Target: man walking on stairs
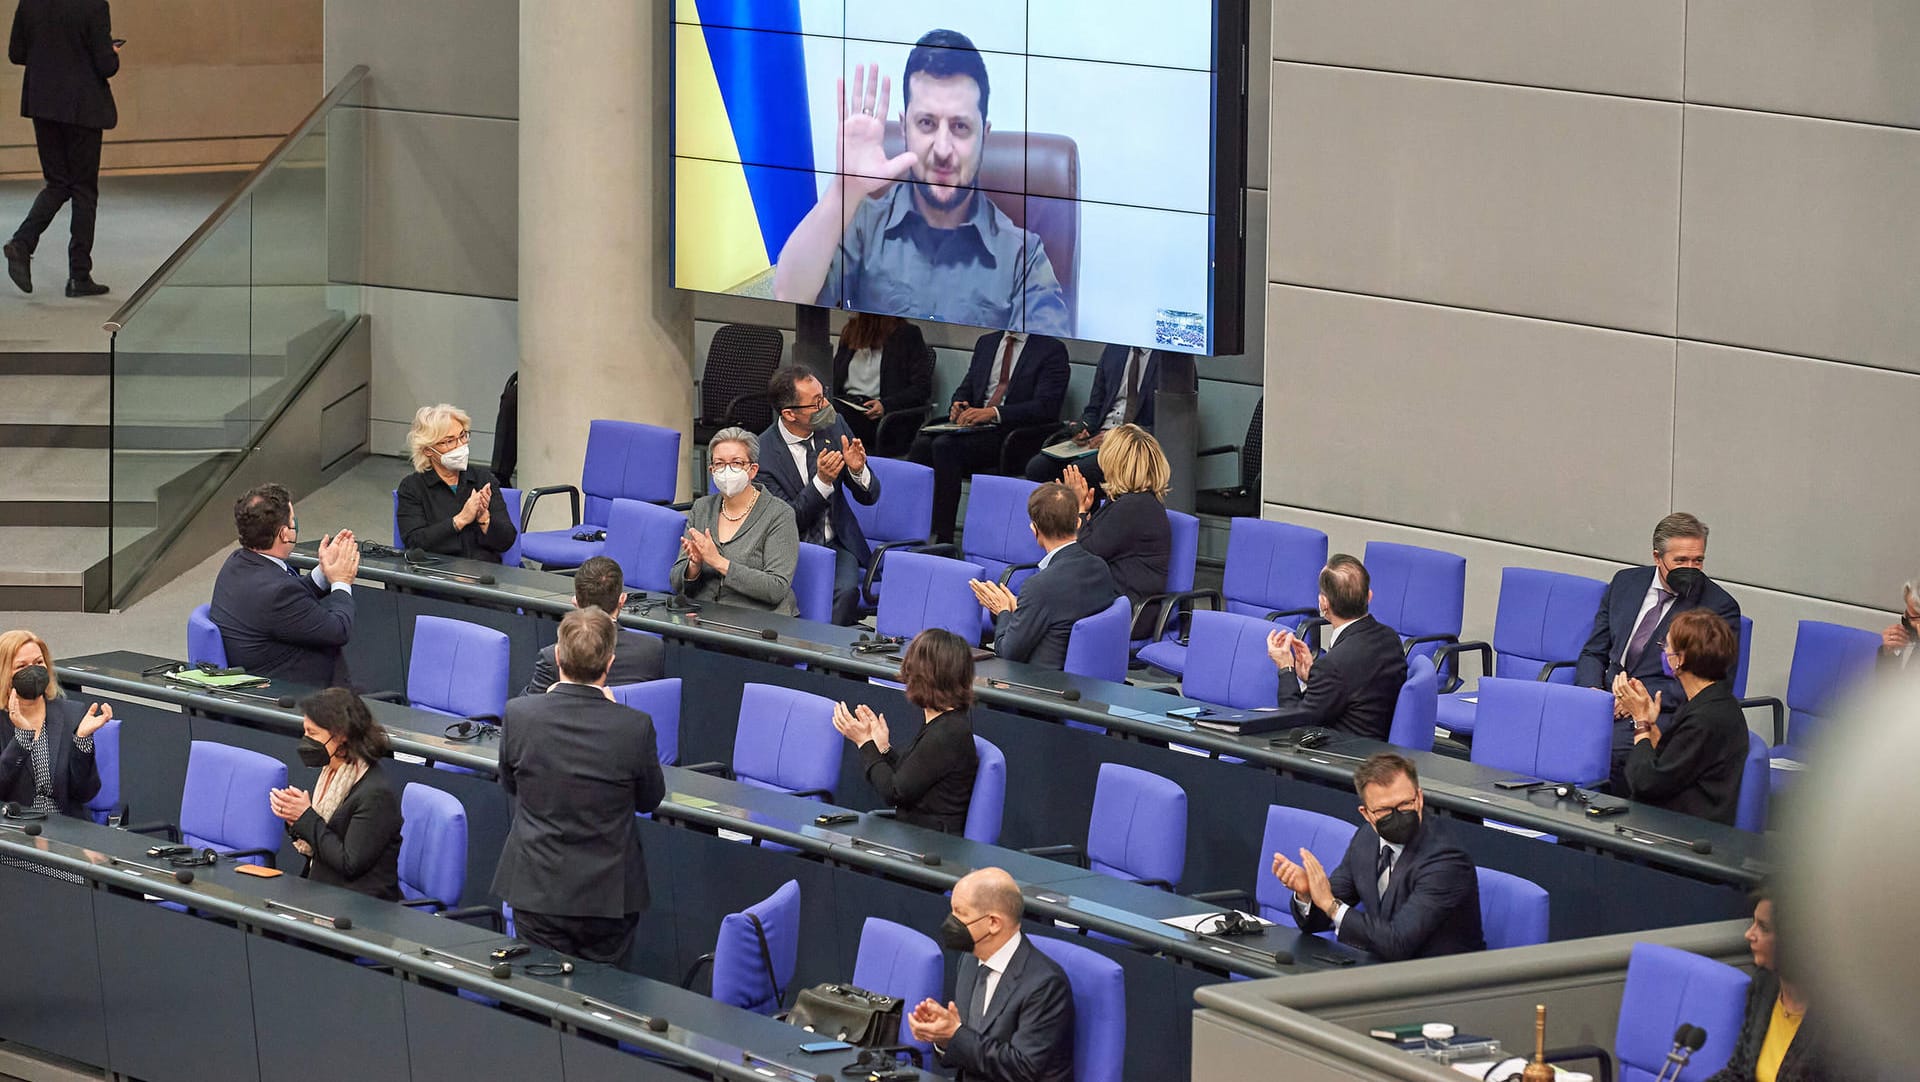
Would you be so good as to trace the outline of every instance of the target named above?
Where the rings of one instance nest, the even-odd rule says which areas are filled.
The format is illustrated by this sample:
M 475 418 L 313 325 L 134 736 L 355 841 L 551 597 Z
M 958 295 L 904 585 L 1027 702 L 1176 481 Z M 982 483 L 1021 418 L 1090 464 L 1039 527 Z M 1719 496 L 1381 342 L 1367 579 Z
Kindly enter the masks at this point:
M 26 67 L 21 96 L 21 115 L 32 119 L 45 185 L 4 252 L 9 277 L 23 292 L 32 293 L 31 260 L 41 237 L 62 205 L 72 200 L 67 297 L 97 296 L 109 291 L 91 278 L 102 134 L 117 125 L 117 111 L 108 81 L 119 69 L 119 43 L 112 38 L 108 0 L 19 0 L 12 26 L 8 52 L 10 63 Z

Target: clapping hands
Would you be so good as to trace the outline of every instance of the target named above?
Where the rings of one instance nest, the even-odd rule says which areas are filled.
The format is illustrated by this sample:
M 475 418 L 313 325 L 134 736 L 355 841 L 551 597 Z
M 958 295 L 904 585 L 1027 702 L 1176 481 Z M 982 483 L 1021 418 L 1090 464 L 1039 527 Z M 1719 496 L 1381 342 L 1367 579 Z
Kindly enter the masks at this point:
M 1272 873 L 1301 900 L 1323 910 L 1332 908 L 1334 901 L 1330 883 L 1323 866 L 1309 850 L 1302 847 L 1299 851 L 1300 861 L 1296 863 L 1280 853 L 1273 854 Z
M 1018 603 L 1017 596 L 1004 585 L 980 580 L 970 580 L 969 585 L 981 605 L 994 615 L 1014 611 Z
M 328 583 L 352 584 L 356 578 L 361 559 L 358 543 L 351 530 L 343 530 L 338 533 L 323 537 L 318 548 L 317 557 L 322 574 Z
M 850 710 L 845 702 L 835 704 L 832 721 L 836 729 L 857 747 L 871 741 L 882 754 L 890 750 L 890 731 L 884 716 L 875 712 L 867 705 L 859 705 Z
M 1267 639 L 1267 653 L 1277 668 L 1291 670 L 1298 680 L 1306 680 L 1313 665 L 1312 652 L 1305 642 L 1286 628 L 1269 631 Z

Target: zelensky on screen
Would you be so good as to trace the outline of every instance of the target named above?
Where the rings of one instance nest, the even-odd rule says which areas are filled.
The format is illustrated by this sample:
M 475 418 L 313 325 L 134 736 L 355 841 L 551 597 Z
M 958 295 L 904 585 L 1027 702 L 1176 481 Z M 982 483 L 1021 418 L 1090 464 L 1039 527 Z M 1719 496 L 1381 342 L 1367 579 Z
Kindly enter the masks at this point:
M 675 0 L 674 282 L 680 288 L 1197 353 L 1237 352 L 1242 334 L 1245 10 L 1243 0 L 973 0 L 965 6 L 919 0 Z

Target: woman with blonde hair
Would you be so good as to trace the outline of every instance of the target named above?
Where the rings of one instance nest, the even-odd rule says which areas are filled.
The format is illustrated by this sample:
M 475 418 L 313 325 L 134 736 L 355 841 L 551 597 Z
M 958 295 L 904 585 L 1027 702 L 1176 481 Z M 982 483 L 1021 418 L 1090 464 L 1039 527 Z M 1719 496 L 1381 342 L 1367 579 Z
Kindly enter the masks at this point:
M 1107 562 L 1116 583 L 1137 608 L 1146 597 L 1165 592 L 1170 563 L 1171 529 L 1163 501 L 1170 481 L 1170 467 L 1156 439 L 1139 425 L 1127 423 L 1105 432 L 1095 459 L 1104 476 L 1105 501 L 1096 508 L 1096 492 L 1076 466 L 1067 466 L 1061 479 L 1079 498 L 1081 517 L 1078 543 Z M 1135 639 L 1148 635 L 1158 614 L 1156 605 L 1138 609 L 1133 630 Z
M 101 783 L 95 758 L 94 735 L 112 719 L 111 708 L 97 702 L 89 707 L 63 697 L 53 674 L 53 661 L 45 641 L 29 630 L 12 630 L 0 635 L 0 678 L 5 680 L 5 744 L 0 750 L 0 800 L 40 813 L 57 812 L 78 818 L 87 816 L 86 803 L 98 794 Z
M 510 514 L 489 470 L 469 462 L 471 416 L 454 406 L 443 403 L 418 409 L 407 438 L 414 471 L 396 489 L 396 525 L 405 548 L 499 564 L 518 536 Z

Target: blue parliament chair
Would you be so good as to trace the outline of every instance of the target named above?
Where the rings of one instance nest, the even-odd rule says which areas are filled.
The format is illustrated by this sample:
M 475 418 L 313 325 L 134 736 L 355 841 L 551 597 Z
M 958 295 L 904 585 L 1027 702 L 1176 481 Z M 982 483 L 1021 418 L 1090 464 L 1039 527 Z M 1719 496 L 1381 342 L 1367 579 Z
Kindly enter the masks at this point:
M 116 825 L 126 820 L 128 812 L 127 806 L 121 799 L 121 719 L 114 719 L 103 725 L 94 735 L 95 764 L 100 781 L 99 791 L 86 804 L 89 816 L 94 823 Z
M 1432 751 L 1435 740 L 1436 717 L 1440 699 L 1438 692 L 1438 675 L 1432 660 L 1422 655 L 1409 659 L 1407 676 L 1398 695 L 1387 741 L 1402 748 L 1418 751 Z
M 1328 541 L 1324 532 L 1286 523 L 1249 518 L 1231 520 L 1221 589 L 1193 591 L 1188 597 L 1171 599 L 1163 616 L 1169 628 L 1182 618 L 1180 608 L 1205 599 L 1224 611 L 1266 619 L 1278 618 L 1292 627 L 1318 612 L 1318 575 L 1328 556 Z M 1184 636 L 1168 636 L 1164 629 L 1136 655 L 1140 660 L 1175 675 L 1184 675 L 1188 648 Z
M 1528 776 L 1578 785 L 1590 785 L 1605 780 L 1610 774 L 1614 702 L 1612 694 L 1596 689 L 1487 676 L 1479 682 L 1478 721 L 1470 759 L 1475 763 Z
M 1142 613 L 1149 613 L 1156 633 L 1164 637 L 1170 619 L 1160 619 L 1158 615 L 1162 609 L 1179 603 L 1176 599 L 1193 596 L 1198 557 L 1199 519 L 1194 515 L 1168 508 L 1165 513 L 1170 529 L 1169 565 L 1165 584 L 1161 593 L 1144 598 L 1135 608 L 1135 624 L 1140 623 Z M 1137 651 L 1155 643 L 1154 633 L 1132 640 L 1131 649 Z
M 849 506 L 872 551 L 863 584 L 863 600 L 868 609 L 878 604 L 881 569 L 886 554 L 896 549 L 925 545 L 930 537 L 934 480 L 932 468 L 904 460 L 869 456 L 869 470 L 881 484 L 882 498 L 869 506 L 850 499 Z
M 1788 745 L 1782 755 L 1798 759 L 1826 722 L 1837 702 L 1858 682 L 1871 673 L 1880 647 L 1880 636 L 1873 632 L 1822 621 L 1800 620 L 1798 626 L 1785 699 L 1764 697 L 1742 699 L 1742 707 L 1768 706 L 1772 713 L 1774 745 Z
M 981 641 L 981 607 L 968 582 L 986 577 L 985 569 L 980 563 L 918 552 L 896 551 L 888 559 L 888 580 L 894 586 L 881 594 L 875 620 L 876 634 L 909 638 L 930 627 L 944 628 L 972 644 Z
M 1255 616 L 1223 611 L 1201 610 L 1191 613 L 1186 670 L 1180 693 L 1186 698 L 1237 709 L 1254 709 L 1276 705 L 1278 688 L 1277 669 L 1267 652 L 1266 637 L 1275 625 Z
M 770 1017 L 781 1010 L 795 970 L 801 918 L 800 884 L 790 879 L 769 896 L 738 913 L 727 914 L 721 921 L 713 952 L 697 959 L 683 980 L 683 987 L 691 988 L 701 968 L 712 966 L 711 998 Z
M 464 890 L 467 868 L 468 826 L 465 808 L 458 798 L 442 790 L 418 783 L 407 783 L 402 792 L 402 837 L 398 863 L 398 876 L 403 905 L 437 911 L 457 906 Z
M 1016 594 L 1045 554 L 1031 528 L 1026 501 L 1039 484 L 1019 477 L 977 474 L 970 480 L 960 544 L 963 557 L 983 566 L 986 579 L 1005 585 Z M 983 608 L 980 613 L 983 635 L 992 635 L 993 619 Z
M 1399 633 L 1410 655 L 1436 656 L 1442 646 L 1457 642 L 1463 623 L 1466 558 L 1455 553 L 1404 544 L 1374 541 L 1367 544 L 1363 561 L 1368 571 L 1373 595 L 1371 614 Z M 1445 658 L 1435 658 L 1444 679 L 1450 668 Z
M 1588 577 L 1530 568 L 1508 567 L 1503 569 L 1492 640 L 1465 642 L 1443 646 L 1438 655 L 1442 665 L 1452 660 L 1454 676 L 1439 703 L 1438 724 L 1454 734 L 1472 734 L 1476 707 L 1472 691 L 1460 689 L 1457 659 L 1462 654 L 1478 655 L 1482 675 L 1572 684 L 1578 658 L 1591 631 L 1606 584 Z
M 209 603 L 196 606 L 190 613 L 187 622 L 187 655 L 190 662 L 212 664 L 222 668 L 229 667 L 223 637 L 217 625 L 211 620 Z
M 1727 1064 L 1742 1029 L 1750 977 L 1744 972 L 1711 959 L 1660 944 L 1638 943 L 1631 948 L 1612 1053 L 1590 1045 L 1553 1050 L 1546 1057 L 1552 1063 L 1599 1060 L 1602 1080 L 1614 1077 L 1613 1064 L 1617 1059 L 1620 1082 L 1646 1082 L 1660 1073 L 1678 1026 L 1685 1023 L 1705 1029 L 1706 1041 L 1680 1073 L 1677 1082 L 1703 1082 Z
M 1070 674 L 1117 683 L 1125 683 L 1130 655 L 1130 633 L 1133 616 L 1132 607 L 1125 595 L 1117 598 L 1104 610 L 1076 621 L 1071 627 L 1063 669 Z
M 1739 618 L 1738 635 L 1738 655 L 1735 668 L 1729 678 L 1730 689 L 1736 698 L 1745 700 L 1750 666 L 1750 661 L 1754 622 L 1750 616 L 1744 614 Z
M 802 541 L 798 547 L 798 558 L 791 585 L 797 603 L 797 615 L 802 619 L 823 623 L 832 623 L 832 612 L 837 557 L 834 549 Z
M 730 777 L 756 787 L 810 798 L 830 800 L 840 773 L 843 739 L 832 724 L 833 701 L 818 695 L 762 683 L 744 684 L 731 765 L 711 762 L 691 765 L 687 769 Z
M 1300 849 L 1307 849 L 1328 869 L 1336 867 L 1343 858 L 1358 827 L 1353 823 L 1321 813 L 1284 805 L 1270 805 L 1256 862 L 1254 890 L 1250 893 L 1237 889 L 1194 894 L 1195 899 L 1245 907 L 1256 916 L 1287 927 L 1297 927 L 1292 907 L 1292 893 L 1271 872 L 1273 854 L 1281 853 L 1298 863 Z
M 128 826 L 130 833 L 162 833 L 176 843 L 213 849 L 238 860 L 258 861 L 274 867 L 286 825 L 272 813 L 267 790 L 286 787 L 288 774 L 285 764 L 264 754 L 219 743 L 196 740 L 191 742 L 178 822 Z
M 1736 810 L 1736 826 L 1740 829 L 1758 833 L 1765 831 L 1772 784 L 1770 747 L 1758 734 L 1748 731 L 1748 753 L 1744 761 Z
M 658 761 L 664 765 L 675 765 L 678 761 L 678 738 L 682 683 L 681 678 L 664 678 L 645 682 L 609 686 L 608 690 L 617 702 L 647 714 L 652 722 L 656 737 Z
M 483 719 L 498 725 L 509 695 L 510 638 L 504 633 L 484 626 L 447 618 L 419 614 L 416 618 L 408 669 L 406 697 L 414 708 L 451 717 Z
M 906 1005 L 896 1040 L 899 1044 L 916 1046 L 925 1051 L 930 1047 L 912 1038 L 907 1021 L 915 1005 L 928 998 L 939 1000 L 945 965 L 939 946 L 926 935 L 903 925 L 876 917 L 868 917 L 862 926 L 851 983 L 858 988 L 900 998 Z
M 976 776 L 962 835 L 970 841 L 988 845 L 997 845 L 1003 822 L 1007 767 L 1004 753 L 994 744 L 977 735 L 973 737 L 978 761 Z
M 638 423 L 603 419 L 591 421 L 580 486 L 566 485 L 543 486 L 529 490 L 518 521 L 530 522 L 539 498 L 564 493 L 569 496 L 572 526 L 565 529 L 521 533 L 521 549 L 526 558 L 535 560 L 548 570 L 568 570 L 603 551 L 603 542 L 573 540 L 577 532 L 608 529 L 612 500 L 623 498 L 661 504 L 672 503 L 676 492 L 680 454 L 680 433 L 676 430 Z
M 1479 867 L 1477 871 L 1479 900 L 1483 932 L 1489 950 L 1535 945 L 1548 942 L 1550 899 L 1547 891 L 1527 879 L 1491 868 Z
M 1126 1050 L 1126 1012 L 1124 974 L 1119 964 L 1090 948 L 1051 937 L 1034 936 L 1033 945 L 1063 969 L 1071 987 L 1075 1011 L 1073 1082 L 1121 1082 Z
M 1166 777 L 1112 762 L 1100 765 L 1085 845 L 1052 845 L 1027 849 L 1028 854 L 1051 857 L 1076 857 L 1093 872 L 1176 891 L 1184 870 L 1187 827 L 1187 793 L 1176 783 Z
M 599 554 L 613 559 L 620 565 L 626 589 L 663 593 L 671 593 L 671 570 L 678 556 L 687 527 L 687 518 L 681 512 L 659 504 L 627 499 L 611 500 L 606 520 L 606 539 Z

